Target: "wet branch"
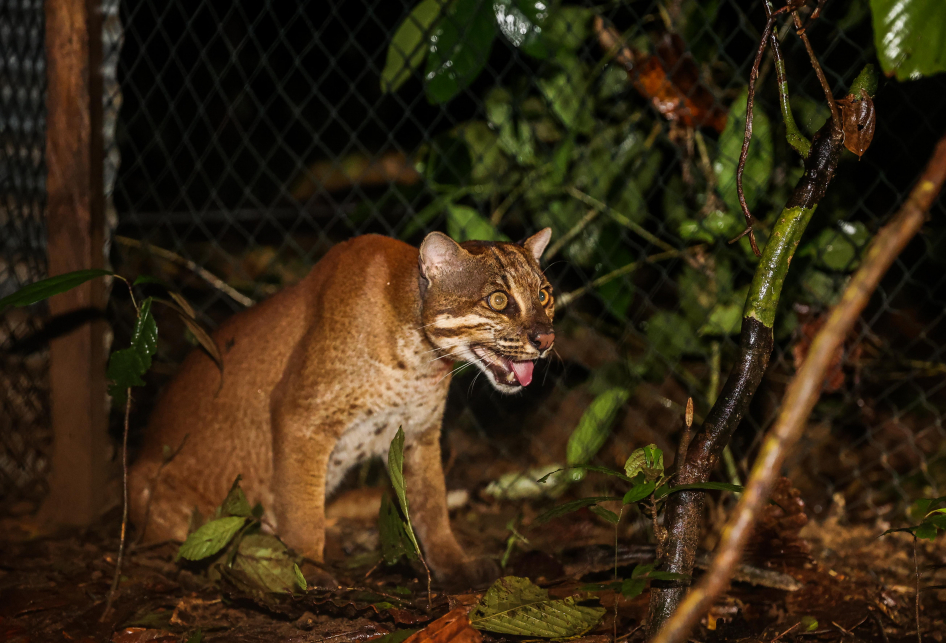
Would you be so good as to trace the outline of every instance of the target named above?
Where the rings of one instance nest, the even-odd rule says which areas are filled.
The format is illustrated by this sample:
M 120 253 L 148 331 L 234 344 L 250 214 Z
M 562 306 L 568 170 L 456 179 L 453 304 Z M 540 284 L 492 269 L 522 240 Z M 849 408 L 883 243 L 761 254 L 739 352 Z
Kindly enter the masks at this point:
M 739 561 L 742 548 L 749 536 L 786 458 L 803 431 L 805 422 L 819 397 L 829 363 L 854 325 L 882 277 L 911 238 L 919 231 L 935 198 L 946 181 L 946 135 L 940 141 L 923 174 L 899 212 L 875 237 L 859 270 L 855 274 L 839 302 L 812 343 L 808 356 L 789 386 L 776 423 L 767 435 L 754 465 L 745 491 L 722 533 L 722 538 L 710 570 L 698 586 L 693 589 L 656 636 L 653 643 L 681 643 L 687 640 L 690 631 L 727 586 Z
M 775 223 L 757 269 L 747 298 L 737 359 L 719 397 L 700 428 L 693 437 L 678 473 L 678 484 L 702 483 L 708 480 L 733 432 L 744 416 L 767 367 L 773 344 L 773 330 L 776 309 L 789 264 L 805 229 L 834 175 L 843 143 L 842 128 L 832 118 L 815 134 L 805 161 L 805 172 Z M 703 503 L 703 491 L 687 490 L 670 496 L 666 506 L 665 525 L 669 535 L 663 570 L 690 576 L 692 572 L 700 532 Z M 654 634 L 669 619 L 687 591 L 688 581 L 653 581 L 651 597 L 650 630 Z M 766 7 L 768 20 L 765 38 L 770 37 L 772 12 Z

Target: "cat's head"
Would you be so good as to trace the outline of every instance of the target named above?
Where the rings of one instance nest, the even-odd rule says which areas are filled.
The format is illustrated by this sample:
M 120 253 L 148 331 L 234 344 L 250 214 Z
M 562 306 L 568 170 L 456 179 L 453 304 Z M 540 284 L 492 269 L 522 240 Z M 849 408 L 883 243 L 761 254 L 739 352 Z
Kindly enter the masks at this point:
M 459 244 L 440 232 L 429 233 L 419 249 L 420 285 L 423 302 L 422 322 L 424 331 L 445 361 L 451 359 L 473 363 L 485 373 L 495 388 L 506 393 L 517 392 L 532 381 L 534 361 L 548 355 L 554 341 L 554 298 L 551 286 L 539 266 L 539 260 L 551 237 L 551 229 L 546 228 L 520 243 L 470 241 Z

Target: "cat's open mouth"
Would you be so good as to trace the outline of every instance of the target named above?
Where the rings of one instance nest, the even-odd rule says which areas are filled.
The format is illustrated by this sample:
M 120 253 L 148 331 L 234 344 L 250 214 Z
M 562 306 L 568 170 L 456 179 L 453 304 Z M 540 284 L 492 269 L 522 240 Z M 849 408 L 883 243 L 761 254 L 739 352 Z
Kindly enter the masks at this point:
M 472 351 L 481 361 L 494 377 L 497 383 L 508 386 L 528 386 L 531 382 L 533 377 L 534 361 L 514 361 L 484 347 L 478 346 L 472 346 Z

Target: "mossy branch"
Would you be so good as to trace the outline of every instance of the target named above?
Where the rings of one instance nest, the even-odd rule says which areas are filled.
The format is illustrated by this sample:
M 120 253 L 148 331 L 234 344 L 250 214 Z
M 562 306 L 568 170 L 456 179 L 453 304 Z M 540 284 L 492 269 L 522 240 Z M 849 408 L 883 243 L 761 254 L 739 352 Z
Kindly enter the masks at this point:
M 775 479 L 791 449 L 800 437 L 809 414 L 820 396 L 825 374 L 833 357 L 856 322 L 882 277 L 908 242 L 919 230 L 926 219 L 929 209 L 946 181 L 946 137 L 942 137 L 923 174 L 899 212 L 876 236 L 867 252 L 860 268 L 850 281 L 839 303 L 831 312 L 827 321 L 813 341 L 808 356 L 789 386 L 777 421 L 765 438 L 740 501 L 723 531 L 721 541 L 709 571 L 699 585 L 695 587 L 654 639 L 654 643 L 680 643 L 687 640 L 690 631 L 728 584 L 758 515 L 770 493 Z
M 805 159 L 805 171 L 773 228 L 750 287 L 745 308 L 738 356 L 719 397 L 700 428 L 693 437 L 678 470 L 678 484 L 693 484 L 707 481 L 735 429 L 743 417 L 768 365 L 773 345 L 773 329 L 776 310 L 789 265 L 805 230 L 834 175 L 843 145 L 843 133 L 837 119 L 830 119 L 815 135 Z M 663 570 L 691 577 L 701 529 L 703 491 L 682 491 L 670 497 L 666 506 L 665 525 L 669 535 Z M 657 633 L 685 596 L 689 580 L 652 583 L 650 622 L 650 633 Z

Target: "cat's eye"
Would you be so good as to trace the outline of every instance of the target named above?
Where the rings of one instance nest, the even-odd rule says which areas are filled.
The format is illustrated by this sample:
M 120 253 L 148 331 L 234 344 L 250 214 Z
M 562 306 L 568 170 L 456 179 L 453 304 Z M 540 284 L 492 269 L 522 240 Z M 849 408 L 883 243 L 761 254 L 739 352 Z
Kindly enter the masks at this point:
M 543 289 L 539 291 L 538 297 L 539 303 L 543 306 L 549 302 L 550 295 L 547 289 Z
M 498 291 L 491 294 L 487 299 L 488 304 L 494 311 L 502 311 L 508 306 L 508 297 L 505 293 Z

